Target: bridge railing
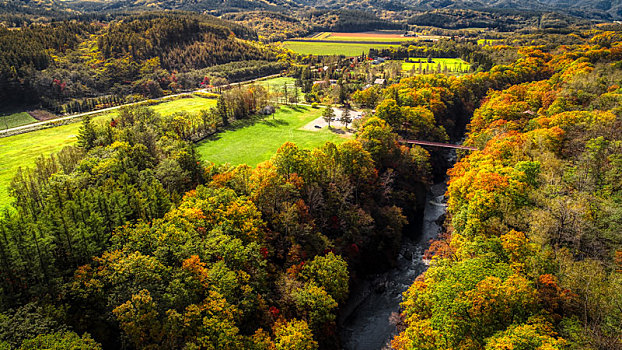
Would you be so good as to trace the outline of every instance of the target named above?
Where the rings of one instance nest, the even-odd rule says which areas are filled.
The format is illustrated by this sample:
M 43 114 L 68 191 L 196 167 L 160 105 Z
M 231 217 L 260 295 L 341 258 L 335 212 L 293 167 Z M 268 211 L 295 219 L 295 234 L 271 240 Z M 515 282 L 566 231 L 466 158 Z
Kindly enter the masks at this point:
M 468 150 L 475 151 L 473 150 L 478 150 L 478 148 L 469 146 L 458 145 L 454 144 L 443 143 L 427 141 L 419 140 L 403 140 L 403 139 L 399 141 L 400 143 L 413 144 L 425 146 L 429 146 L 436 147 L 456 149 Z

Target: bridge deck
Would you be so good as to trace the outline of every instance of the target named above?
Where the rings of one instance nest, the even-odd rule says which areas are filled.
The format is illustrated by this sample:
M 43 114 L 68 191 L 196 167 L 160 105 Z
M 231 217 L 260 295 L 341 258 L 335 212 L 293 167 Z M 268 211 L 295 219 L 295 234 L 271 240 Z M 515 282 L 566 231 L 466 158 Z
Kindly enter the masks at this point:
M 459 149 L 468 150 L 479 150 L 475 147 L 472 147 L 460 145 L 451 144 L 435 142 L 416 140 L 400 140 L 401 143 L 413 144 L 425 146 L 429 146 L 445 148 Z

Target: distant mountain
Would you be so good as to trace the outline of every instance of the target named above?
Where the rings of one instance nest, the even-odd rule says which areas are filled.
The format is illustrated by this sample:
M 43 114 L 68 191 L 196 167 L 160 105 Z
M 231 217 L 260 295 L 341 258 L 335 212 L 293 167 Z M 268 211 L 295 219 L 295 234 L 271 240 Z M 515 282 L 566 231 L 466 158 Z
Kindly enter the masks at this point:
M 12 23 L 13 26 L 21 26 L 22 23 L 29 22 L 25 19 L 29 17 L 46 18 L 57 18 L 62 16 L 67 13 L 67 10 L 61 2 L 53 0 L 24 1 L 18 0 L 0 0 L 0 22 L 5 22 Z
M 406 4 L 417 10 L 450 9 L 506 9 L 535 11 L 559 11 L 564 13 L 587 18 L 612 19 L 617 20 L 622 19 L 622 0 L 401 0 Z
M 77 0 L 70 0 L 65 2 L 66 5 L 74 9 L 86 11 L 94 10 L 99 11 L 126 10 L 178 10 L 198 12 L 223 13 L 234 11 L 263 10 L 281 10 L 287 8 L 298 7 L 302 6 L 296 2 L 285 0 L 268 0 L 264 1 L 248 0 L 91 0 L 87 1 Z
M 406 19 L 414 14 L 420 14 L 427 11 L 464 9 L 484 11 L 497 10 L 506 10 L 534 12 L 545 12 L 556 11 L 560 13 L 585 18 L 607 20 L 622 20 L 622 0 L 0 0 L 0 14 L 25 14 L 52 17 L 62 13 L 71 15 L 116 12 L 154 10 L 179 10 L 220 15 L 230 13 L 254 11 L 271 11 L 291 14 L 305 12 L 315 9 L 348 10 L 360 10 L 378 14 L 386 12 L 396 14 L 397 18 Z

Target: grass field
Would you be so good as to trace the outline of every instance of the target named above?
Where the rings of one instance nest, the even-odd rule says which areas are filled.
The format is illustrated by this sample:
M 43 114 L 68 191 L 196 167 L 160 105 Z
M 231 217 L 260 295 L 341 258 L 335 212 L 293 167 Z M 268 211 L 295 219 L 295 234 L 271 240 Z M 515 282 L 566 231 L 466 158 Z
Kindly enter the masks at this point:
M 272 157 L 281 145 L 288 141 L 294 142 L 301 148 L 313 148 L 321 145 L 328 141 L 339 143 L 345 141 L 346 139 L 326 129 L 316 131 L 300 130 L 304 125 L 321 116 L 322 109 L 315 109 L 304 106 L 296 107 L 283 107 L 274 115 L 274 119 L 269 117 L 250 126 L 217 134 L 214 139 L 204 141 L 198 145 L 197 150 L 203 160 L 210 161 L 218 164 L 229 163 L 234 165 L 245 164 L 253 166 Z
M 0 129 L 6 129 L 33 123 L 38 121 L 29 114 L 25 112 L 21 112 L 7 111 L 4 112 L 0 111 Z
M 438 71 L 439 62 L 441 66 L 441 72 L 443 72 L 446 66 L 449 73 L 454 72 L 462 73 L 470 71 L 471 65 L 467 62 L 461 59 L 447 58 L 432 58 L 433 63 L 428 63 L 426 58 L 410 58 L 411 61 L 421 61 L 421 68 L 427 73 L 439 72 Z M 410 72 L 414 66 L 415 73 L 419 73 L 419 69 L 420 63 L 412 62 L 402 62 L 402 70 L 405 71 Z
M 271 92 L 278 91 L 282 91 L 285 84 L 287 84 L 288 89 L 293 89 L 295 87 L 295 83 L 296 79 L 291 77 L 279 77 L 263 80 L 256 82 L 257 85 L 260 85 L 270 89 Z
M 349 33 L 333 32 L 319 32 L 305 39 L 325 40 L 332 41 L 354 41 L 352 42 L 370 41 L 381 42 L 379 41 L 400 43 L 402 42 L 416 40 L 416 37 L 406 37 L 396 32 L 385 32 L 377 31 L 375 32 Z
M 266 87 L 272 93 L 276 92 L 283 93 L 284 89 L 284 85 L 287 85 L 288 94 L 290 97 L 294 93 L 294 89 L 298 89 L 299 97 L 299 102 L 303 102 L 305 93 L 302 92 L 302 89 L 295 86 L 296 79 L 291 77 L 279 77 L 258 81 L 256 84 Z M 279 102 L 283 102 L 279 96 Z
M 186 98 L 178 99 L 171 101 L 161 103 L 150 107 L 156 112 L 164 115 L 168 115 L 177 112 L 183 111 L 191 113 L 199 112 L 216 106 L 216 99 L 210 99 L 199 97 L 194 96 L 191 98 Z
M 350 44 L 338 43 L 316 42 L 303 42 L 285 41 L 282 45 L 286 48 L 301 54 L 312 55 L 342 55 L 351 57 L 360 55 L 363 53 L 368 53 L 370 48 L 377 48 L 375 49 L 385 48 L 399 45 L 383 44 L 372 44 L 354 43 Z
M 36 158 L 56 152 L 68 145 L 74 144 L 81 124 L 80 122 L 3 138 L 0 138 L 0 209 L 9 205 L 8 187 L 18 167 L 28 167 L 33 165 Z M 197 97 L 174 100 L 151 106 L 157 112 L 165 115 L 180 111 L 196 112 L 216 105 L 216 100 Z M 116 111 L 96 117 L 95 121 L 104 121 L 116 116 Z

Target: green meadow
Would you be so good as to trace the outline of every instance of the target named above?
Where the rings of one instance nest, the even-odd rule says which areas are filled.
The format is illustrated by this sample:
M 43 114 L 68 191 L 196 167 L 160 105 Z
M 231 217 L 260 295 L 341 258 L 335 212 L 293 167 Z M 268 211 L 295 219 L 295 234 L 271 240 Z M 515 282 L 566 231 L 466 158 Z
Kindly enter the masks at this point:
M 399 44 L 394 45 L 388 44 L 374 44 L 354 43 L 350 44 L 338 43 L 316 42 L 305 42 L 285 41 L 282 45 L 286 48 L 300 54 L 313 55 L 340 55 L 352 57 L 361 55 L 363 53 L 368 53 L 371 48 L 380 49 L 395 46 L 399 46 Z
M 402 62 L 402 71 L 410 72 L 414 67 L 415 73 L 419 73 L 419 67 L 427 73 L 431 73 L 438 72 L 439 65 L 440 63 L 441 72 L 443 72 L 446 66 L 449 72 L 467 72 L 471 70 L 471 65 L 467 62 L 461 59 L 457 58 L 433 58 L 431 63 L 427 62 L 428 58 L 410 58 L 410 61 L 419 61 L 423 63 L 413 62 Z
M 294 93 L 294 89 L 297 89 L 299 94 L 299 102 L 303 102 L 305 93 L 303 93 L 301 88 L 295 86 L 296 82 L 296 79 L 291 77 L 277 77 L 256 82 L 256 84 L 264 87 L 268 89 L 273 95 L 272 99 L 276 101 L 278 98 L 279 102 L 285 102 L 281 100 L 281 96 L 283 96 L 284 86 L 286 85 L 290 96 Z M 279 97 L 275 97 L 274 93 L 278 93 Z
M 219 164 L 228 163 L 234 165 L 245 164 L 253 166 L 271 158 L 282 144 L 289 141 L 295 143 L 300 147 L 308 149 L 323 145 L 327 141 L 339 144 L 347 139 L 324 128 L 318 131 L 302 130 L 302 127 L 321 116 L 322 109 L 316 109 L 306 106 L 282 106 L 273 116 L 262 119 L 255 119 L 253 124 L 219 133 L 212 138 L 198 144 L 197 151 L 202 159 Z
M 280 90 L 279 91 L 283 89 L 284 84 L 288 84 L 288 88 L 292 86 L 294 86 L 296 79 L 291 77 L 275 77 L 277 78 L 272 78 L 264 80 L 260 80 L 255 83 L 255 84 L 260 85 L 265 87 L 269 87 L 271 91 L 278 90 Z
M 342 41 L 363 42 L 367 41 L 374 42 L 389 42 L 398 44 L 403 42 L 416 40 L 416 37 L 406 37 L 393 33 L 377 32 L 355 33 L 344 33 L 322 32 L 306 39 L 310 39 L 330 41 Z
M 65 146 L 74 144 L 77 140 L 77 136 L 81 123 L 77 122 L 69 124 L 35 131 L 8 137 L 0 138 L 0 185 L 0 208 L 4 207 L 10 202 L 8 187 L 14 175 L 19 167 L 29 167 L 34 165 L 36 158 L 57 152 Z M 150 107 L 159 113 L 165 115 L 180 111 L 195 112 L 215 106 L 216 100 L 194 97 L 167 101 Z M 104 122 L 114 117 L 118 113 L 110 112 L 93 118 L 97 122 Z
M 38 121 L 29 114 L 25 112 L 21 112 L 7 111 L 4 112 L 0 111 L 0 129 L 7 129 L 28 124 L 33 123 Z
M 287 85 L 288 90 L 291 92 L 295 87 L 296 79 L 291 77 L 279 77 L 258 81 L 255 84 L 268 88 L 270 92 L 282 92 L 284 88 L 284 85 Z M 302 96 L 301 88 L 298 88 L 301 95 Z

